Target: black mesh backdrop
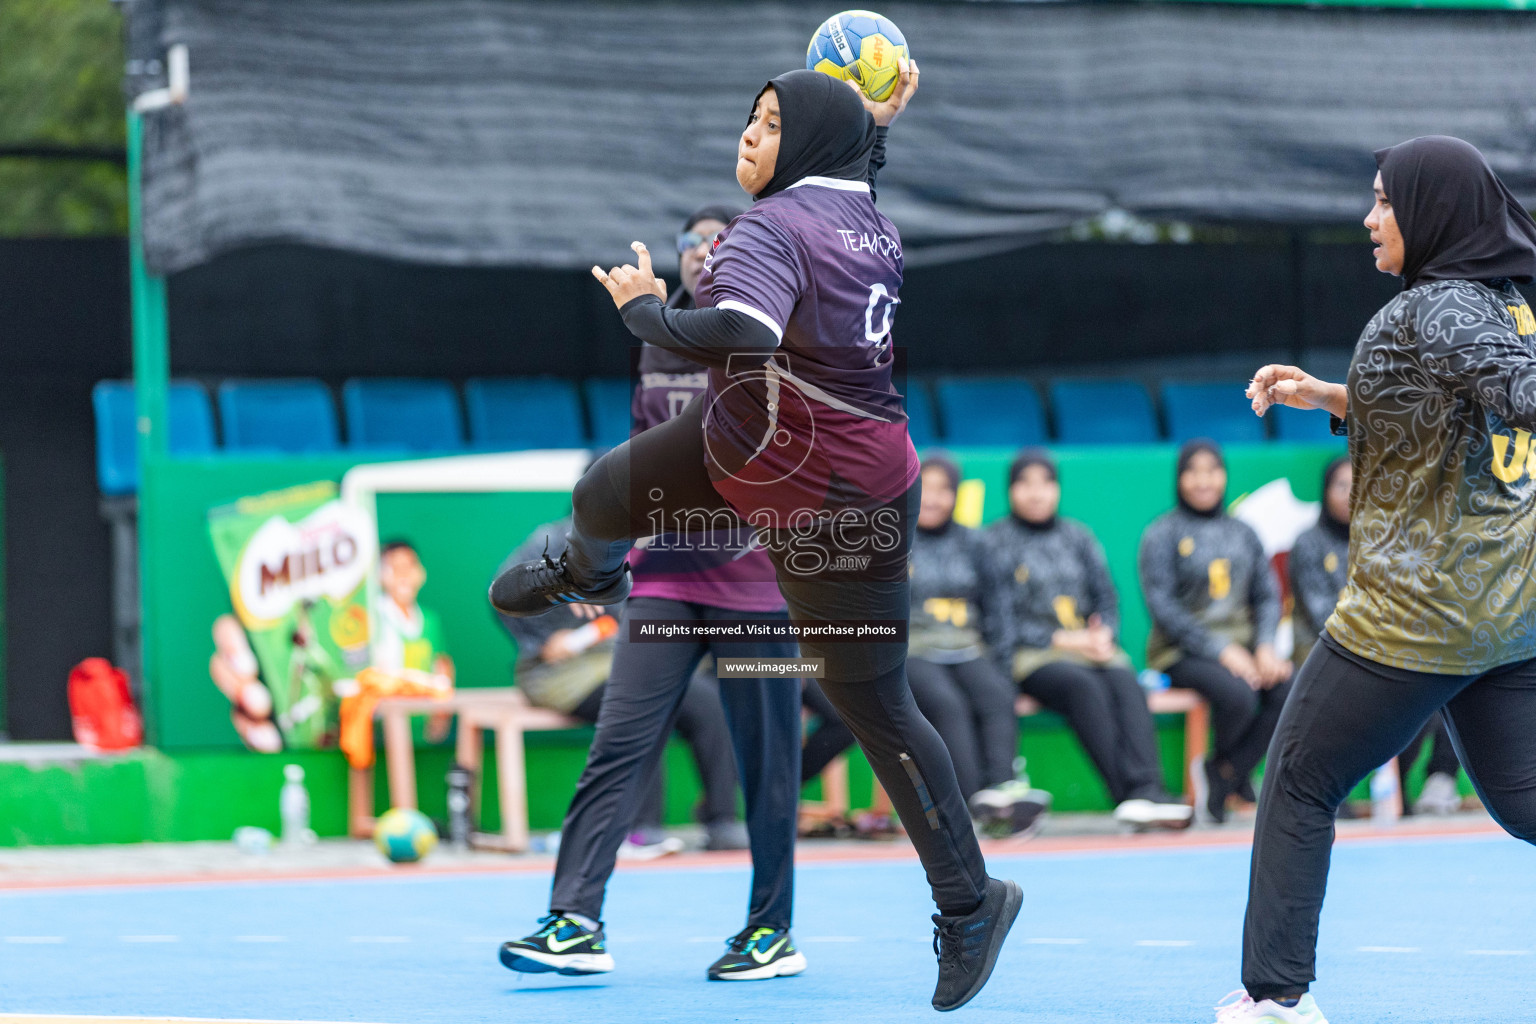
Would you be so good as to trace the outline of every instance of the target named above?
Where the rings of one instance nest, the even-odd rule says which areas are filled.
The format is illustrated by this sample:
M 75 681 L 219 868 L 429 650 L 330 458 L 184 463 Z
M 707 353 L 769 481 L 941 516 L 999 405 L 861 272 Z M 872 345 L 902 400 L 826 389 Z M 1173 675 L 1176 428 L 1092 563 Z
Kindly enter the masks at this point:
M 624 258 L 630 239 L 666 240 L 685 210 L 707 200 L 742 200 L 732 177 L 735 138 L 756 88 L 771 75 L 801 64 L 808 35 L 832 4 L 517 2 L 513 0 L 164 0 L 164 41 L 190 44 L 191 103 L 149 117 L 146 191 L 149 258 L 163 272 L 189 267 L 228 249 L 266 241 L 302 242 L 424 262 L 566 267 Z M 1223 6 L 886 4 L 882 10 L 903 26 L 924 71 L 922 95 L 895 129 L 879 199 L 905 235 L 912 263 L 977 255 L 1114 206 L 1142 213 L 1210 218 L 1324 221 L 1364 215 L 1375 148 L 1426 132 L 1458 134 L 1480 146 L 1519 194 L 1536 200 L 1536 16 L 1516 13 L 1383 12 Z

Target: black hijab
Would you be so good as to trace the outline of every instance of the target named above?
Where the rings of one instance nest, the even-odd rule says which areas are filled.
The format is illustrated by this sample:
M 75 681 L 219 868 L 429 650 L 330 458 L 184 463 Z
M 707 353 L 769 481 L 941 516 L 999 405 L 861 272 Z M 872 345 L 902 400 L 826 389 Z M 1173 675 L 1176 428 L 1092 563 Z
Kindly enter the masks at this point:
M 1175 480 L 1175 493 L 1178 506 L 1193 515 L 1208 518 L 1218 518 L 1225 513 L 1226 498 L 1224 493 L 1212 508 L 1205 510 L 1199 510 L 1187 503 L 1179 486 L 1179 481 L 1195 455 L 1201 452 L 1209 452 L 1224 470 L 1225 462 L 1220 446 L 1213 440 L 1206 438 L 1196 438 L 1188 441 L 1181 447 L 1177 460 Z
M 1046 449 L 1038 447 L 1027 447 L 1018 452 L 1009 467 L 1008 484 L 1010 489 L 1030 467 L 1039 466 L 1045 469 L 1050 479 L 1054 481 L 1059 480 L 1058 468 L 1054 459 Z M 1058 516 L 1052 515 L 1048 520 L 1032 521 L 1024 518 L 1014 511 L 1010 500 L 1009 514 L 1015 522 L 1031 531 L 1045 532 L 1051 530 L 1056 524 Z
M 753 199 L 762 200 L 811 175 L 862 182 L 867 180 L 869 160 L 876 138 L 874 120 L 848 85 L 821 72 L 802 69 L 785 73 L 770 81 L 758 95 L 770 88 L 775 90 L 781 115 L 782 131 L 774 176 Z
M 689 232 L 699 223 L 706 220 L 715 220 L 727 225 L 743 211 L 729 206 L 718 204 L 712 204 L 701 207 L 693 212 L 685 222 L 682 229 L 683 233 Z
M 934 451 L 925 455 L 920 461 L 920 475 L 931 469 L 937 469 L 943 472 L 947 478 L 951 490 L 957 492 L 961 481 L 961 471 L 957 462 L 945 452 Z M 938 527 L 930 528 L 920 528 L 924 533 L 935 535 L 945 533 L 952 524 L 954 511 L 952 508 L 948 519 Z
M 1329 462 L 1324 471 L 1323 478 L 1323 497 L 1319 520 L 1319 524 L 1324 530 L 1341 539 L 1347 541 L 1349 532 L 1349 520 L 1341 521 L 1333 517 L 1328 507 L 1327 493 L 1333 482 L 1334 478 L 1340 470 L 1350 465 L 1349 456 L 1340 456 Z
M 1469 143 L 1449 136 L 1424 136 L 1375 152 L 1384 190 L 1394 212 L 1404 247 L 1403 281 L 1405 289 L 1423 281 L 1460 279 L 1486 281 L 1503 278 L 1529 283 L 1536 274 L 1536 222 L 1492 170 L 1481 153 Z

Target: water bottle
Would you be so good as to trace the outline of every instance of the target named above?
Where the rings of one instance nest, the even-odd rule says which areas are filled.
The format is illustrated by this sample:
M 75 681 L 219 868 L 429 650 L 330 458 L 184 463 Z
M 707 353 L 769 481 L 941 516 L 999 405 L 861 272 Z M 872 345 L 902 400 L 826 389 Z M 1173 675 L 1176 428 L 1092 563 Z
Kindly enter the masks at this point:
M 310 827 L 310 798 L 304 783 L 305 771 L 300 765 L 290 764 L 284 767 L 285 782 L 280 793 L 281 840 L 285 844 L 292 845 L 310 842 L 313 837 Z
M 470 817 L 472 773 L 465 767 L 456 763 L 450 767 L 446 777 L 447 787 L 448 832 L 451 845 L 459 849 L 467 849 L 470 844 L 471 821 Z
M 1148 692 L 1168 689 L 1170 685 L 1170 677 L 1164 673 L 1150 668 L 1142 670 L 1137 677 L 1139 684 Z
M 1373 824 L 1380 826 L 1394 825 L 1401 815 L 1400 784 L 1397 762 L 1393 759 L 1375 771 L 1370 781 L 1371 813 Z

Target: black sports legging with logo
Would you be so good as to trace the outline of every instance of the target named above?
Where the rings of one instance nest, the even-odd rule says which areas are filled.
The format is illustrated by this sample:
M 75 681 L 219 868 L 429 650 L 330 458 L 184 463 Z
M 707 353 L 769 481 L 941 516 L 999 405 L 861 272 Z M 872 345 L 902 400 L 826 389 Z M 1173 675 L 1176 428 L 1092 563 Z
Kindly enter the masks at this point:
M 948 751 L 936 731 L 917 709 L 904 673 L 906 642 L 846 643 L 801 640 L 801 657 L 825 659 L 826 676 L 818 682 L 858 742 L 896 809 L 924 865 L 937 907 L 946 915 L 968 914 L 983 900 L 987 881 L 986 869 Z M 598 585 L 616 577 L 635 537 L 653 535 L 656 523 L 670 523 L 685 512 L 706 516 L 736 514 L 714 488 L 706 469 L 702 399 L 695 399 L 678 416 L 636 435 L 594 462 L 573 492 L 573 527 L 568 538 L 567 563 L 574 578 L 583 585 Z M 786 531 L 773 531 L 765 539 L 792 620 L 798 624 L 869 621 L 907 622 L 910 590 L 906 575 L 906 547 L 877 554 L 872 564 L 860 571 L 807 576 L 789 567 Z M 893 502 L 910 539 L 918 486 Z M 845 529 L 841 541 L 848 541 L 852 532 Z
M 1536 844 L 1536 660 L 1518 662 L 1475 676 L 1440 675 L 1390 670 L 1344 652 L 1327 639 L 1315 645 L 1294 683 L 1268 752 L 1256 826 L 1243 945 L 1243 985 L 1255 1000 L 1303 993 L 1314 979 L 1316 943 L 1338 806 L 1369 773 L 1398 754 L 1443 707 L 1455 750 L 1490 814 L 1512 835 Z

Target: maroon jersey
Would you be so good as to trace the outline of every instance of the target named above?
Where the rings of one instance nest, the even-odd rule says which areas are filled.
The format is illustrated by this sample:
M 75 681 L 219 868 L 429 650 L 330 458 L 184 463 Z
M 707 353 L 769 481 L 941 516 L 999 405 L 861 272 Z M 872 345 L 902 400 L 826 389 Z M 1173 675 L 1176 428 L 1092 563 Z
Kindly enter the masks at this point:
M 894 357 L 891 328 L 902 278 L 902 250 L 897 230 L 876 208 L 866 183 L 811 176 L 763 200 L 730 223 L 707 261 L 696 295 L 700 306 L 739 310 L 768 326 L 781 341 L 769 362 L 709 370 L 704 426 L 709 471 L 717 489 L 740 514 L 767 525 L 788 526 L 798 517 L 824 510 L 873 507 L 902 495 L 918 477 L 918 464 L 892 374 Z
M 655 597 L 745 612 L 776 612 L 786 607 L 776 582 L 775 570 L 765 550 L 756 544 L 752 531 L 743 525 L 737 543 L 725 543 L 717 550 L 669 537 L 637 547 L 630 555 L 634 584 L 631 596 Z M 706 369 L 676 353 L 645 344 L 639 359 L 639 381 L 632 398 L 632 432 L 644 431 L 677 415 L 689 402 L 705 392 L 708 383 Z

